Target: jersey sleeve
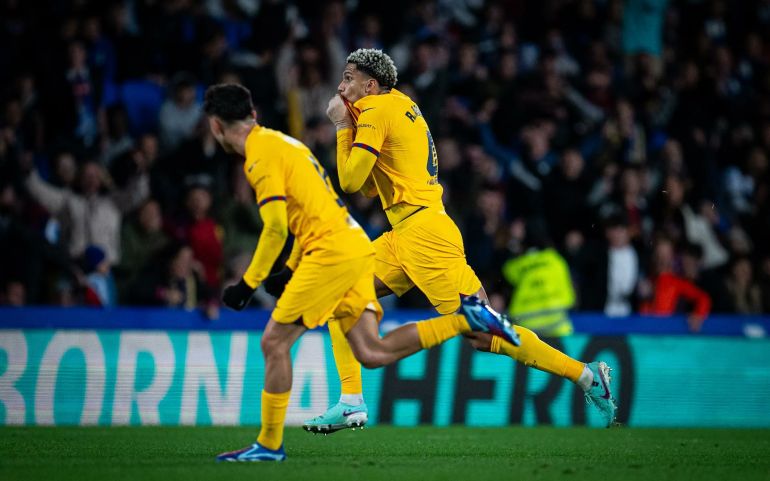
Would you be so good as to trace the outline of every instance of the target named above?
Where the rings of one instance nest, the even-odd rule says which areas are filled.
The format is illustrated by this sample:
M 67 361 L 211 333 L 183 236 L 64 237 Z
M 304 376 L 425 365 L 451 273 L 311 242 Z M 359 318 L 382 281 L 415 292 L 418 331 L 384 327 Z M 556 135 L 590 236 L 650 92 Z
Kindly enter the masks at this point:
M 255 192 L 257 204 L 260 208 L 269 202 L 278 201 L 286 201 L 286 182 L 285 178 L 286 174 L 283 170 L 283 165 L 280 159 L 275 159 L 251 163 L 247 162 L 244 169 L 248 180 Z
M 357 148 L 365 150 L 379 157 L 384 141 L 388 134 L 390 124 L 385 110 L 382 106 L 374 107 L 364 108 L 359 117 L 356 127 L 355 137 L 352 146 L 354 151 Z

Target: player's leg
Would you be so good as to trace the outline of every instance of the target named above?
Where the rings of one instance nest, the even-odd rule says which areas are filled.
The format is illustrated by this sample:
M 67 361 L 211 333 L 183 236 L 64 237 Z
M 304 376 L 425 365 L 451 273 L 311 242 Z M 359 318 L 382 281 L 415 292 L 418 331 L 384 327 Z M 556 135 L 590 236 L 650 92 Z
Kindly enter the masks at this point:
M 334 358 L 341 385 L 341 394 L 338 402 L 321 414 L 304 422 L 302 428 L 308 432 L 329 434 L 347 428 L 364 427 L 368 420 L 368 409 L 363 398 L 361 366 L 353 353 L 338 320 L 329 320 L 328 325 Z
M 372 280 L 373 262 L 370 258 L 368 269 L 364 269 L 360 279 L 341 301 L 335 313 L 357 359 L 367 368 L 375 368 L 390 364 L 421 350 L 433 347 L 455 336 L 473 331 L 480 332 L 495 332 L 512 341 L 516 336 L 506 318 L 493 311 L 487 304 L 474 297 L 470 297 L 462 301 L 459 313 L 448 314 L 435 318 L 401 326 L 381 338 L 379 334 L 378 324 L 382 311 L 375 297 Z
M 461 296 L 475 291 L 477 296 L 486 298 L 486 294 L 474 272 L 465 259 L 462 238 L 455 224 L 448 216 L 433 214 L 431 218 L 402 234 L 399 240 L 397 254 L 403 263 L 405 271 L 440 313 L 455 312 L 460 304 L 457 293 Z M 610 396 L 606 399 L 605 384 L 609 390 L 608 367 L 603 363 L 586 364 L 570 357 L 544 342 L 532 330 L 516 325 L 514 329 L 520 340 L 519 346 L 485 333 L 471 333 L 465 335 L 473 347 L 480 350 L 506 355 L 528 366 L 569 379 L 583 389 L 588 400 L 599 408 L 608 425 L 614 420 L 615 405 Z
M 283 436 L 283 426 L 292 383 L 292 368 L 290 350 L 294 343 L 307 329 L 304 325 L 298 323 L 290 324 L 282 324 L 271 319 L 264 332 L 261 341 L 261 345 L 265 366 L 265 381 L 262 396 L 262 425 L 258 440 L 261 445 L 271 449 L 277 449 L 282 446 Z
M 329 321 L 328 325 L 333 351 L 335 361 L 340 379 L 341 389 L 341 396 L 340 401 L 348 405 L 352 405 L 357 406 L 363 403 L 361 370 L 358 362 L 355 358 L 340 325 L 338 321 L 333 319 Z
M 367 308 L 359 317 L 357 321 L 348 326 L 342 321 L 350 345 L 357 359 L 366 367 L 372 369 L 388 365 L 424 349 L 428 349 L 438 345 L 453 337 L 470 332 L 488 332 L 493 329 L 505 336 L 514 336 L 506 318 L 491 310 L 485 303 L 474 297 L 470 297 L 462 301 L 461 314 L 449 314 L 430 319 L 404 325 L 390 332 L 383 337 L 379 336 L 377 312 Z
M 308 329 L 300 323 L 285 324 L 277 322 L 271 318 L 261 338 L 261 344 L 265 367 L 264 385 L 261 398 L 261 428 L 256 443 L 239 450 L 221 454 L 217 457 L 217 461 L 283 461 L 286 457 L 283 447 L 283 435 L 285 418 L 290 396 L 292 381 L 292 368 L 290 350 L 294 343 Z
M 364 426 L 368 420 L 368 410 L 364 400 L 361 376 L 361 365 L 356 359 L 337 321 L 329 321 L 329 329 L 335 362 L 341 386 L 341 394 L 338 401 L 323 413 L 303 423 L 303 429 L 310 432 L 331 433 L 341 429 Z M 385 233 L 373 242 L 375 250 L 375 270 L 378 276 L 374 280 L 375 291 L 378 298 L 394 292 L 400 295 L 414 286 L 400 267 L 393 249 L 393 231 Z

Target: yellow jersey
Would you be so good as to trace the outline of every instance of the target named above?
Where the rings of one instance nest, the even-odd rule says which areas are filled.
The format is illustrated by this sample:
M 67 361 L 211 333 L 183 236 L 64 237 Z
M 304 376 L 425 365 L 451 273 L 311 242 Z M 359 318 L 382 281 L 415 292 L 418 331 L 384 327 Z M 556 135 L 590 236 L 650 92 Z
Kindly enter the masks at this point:
M 299 141 L 281 132 L 257 125 L 248 135 L 245 146 L 244 172 L 250 184 L 256 193 L 256 200 L 260 207 L 270 202 L 279 201 L 286 202 L 288 229 L 295 237 L 295 243 L 299 242 L 304 260 L 309 256 L 312 261 L 323 264 L 333 264 L 348 259 L 374 254 L 371 243 L 363 230 L 348 213 L 347 209 L 334 190 L 328 175 L 309 149 Z
M 438 181 L 438 157 L 430 131 L 417 105 L 408 96 L 393 88 L 389 93 L 366 96 L 353 104 L 360 112 L 357 122 L 355 137 L 351 147 L 365 149 L 378 157 L 371 173 L 384 209 L 392 224 L 402 216 L 396 214 L 390 216 L 389 209 L 402 203 L 414 206 L 443 206 L 442 199 L 443 190 Z

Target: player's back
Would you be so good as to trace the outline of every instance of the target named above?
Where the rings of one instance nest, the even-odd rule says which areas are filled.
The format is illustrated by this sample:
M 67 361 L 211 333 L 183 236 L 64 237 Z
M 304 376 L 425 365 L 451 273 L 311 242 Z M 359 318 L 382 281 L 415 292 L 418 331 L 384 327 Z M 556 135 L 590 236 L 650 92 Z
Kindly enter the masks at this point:
M 322 263 L 333 263 L 345 258 L 367 255 L 373 252 L 368 238 L 362 229 L 349 215 L 344 203 L 338 198 L 324 169 L 306 146 L 297 140 L 278 131 L 258 126 L 248 136 L 246 144 L 246 160 L 243 171 L 256 193 L 257 201 L 260 206 L 273 201 L 286 201 L 289 229 L 301 246 L 304 255 L 318 251 L 315 258 Z
M 364 148 L 379 156 L 372 172 L 383 206 L 386 210 L 400 203 L 404 203 L 419 206 L 442 206 L 442 188 L 438 181 L 438 158 L 429 128 L 418 107 L 409 97 L 393 88 L 389 93 L 367 96 L 354 103 L 361 112 L 357 124 L 357 131 L 354 147 Z

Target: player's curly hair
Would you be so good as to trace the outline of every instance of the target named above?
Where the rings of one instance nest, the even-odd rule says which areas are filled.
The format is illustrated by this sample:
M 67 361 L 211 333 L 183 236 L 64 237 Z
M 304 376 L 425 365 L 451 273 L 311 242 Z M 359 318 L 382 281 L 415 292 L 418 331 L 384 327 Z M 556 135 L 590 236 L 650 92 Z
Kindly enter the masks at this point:
M 347 58 L 346 62 L 356 65 L 357 69 L 369 75 L 378 81 L 383 87 L 390 88 L 395 87 L 397 80 L 397 69 L 391 58 L 381 50 L 375 49 L 365 49 L 361 48 L 351 53 Z

